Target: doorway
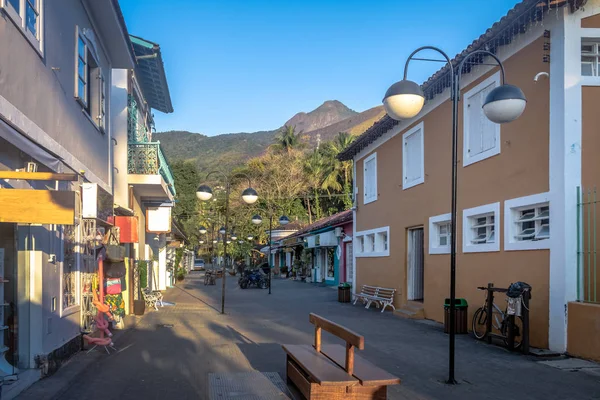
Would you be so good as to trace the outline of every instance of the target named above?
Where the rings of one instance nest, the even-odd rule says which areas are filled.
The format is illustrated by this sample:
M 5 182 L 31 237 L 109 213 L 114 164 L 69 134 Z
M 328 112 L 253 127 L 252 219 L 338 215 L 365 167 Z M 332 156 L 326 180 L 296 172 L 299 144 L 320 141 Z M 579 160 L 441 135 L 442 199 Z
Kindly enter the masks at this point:
M 422 227 L 408 230 L 407 273 L 407 299 L 413 301 L 423 301 L 424 297 L 424 242 L 423 244 L 424 231 Z

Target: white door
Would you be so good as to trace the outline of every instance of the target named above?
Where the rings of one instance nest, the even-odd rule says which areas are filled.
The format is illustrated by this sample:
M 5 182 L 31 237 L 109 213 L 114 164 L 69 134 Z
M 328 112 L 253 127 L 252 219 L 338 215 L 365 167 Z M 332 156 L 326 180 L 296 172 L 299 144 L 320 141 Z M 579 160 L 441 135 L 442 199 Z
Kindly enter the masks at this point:
M 349 242 L 345 244 L 345 254 L 346 276 L 346 282 L 353 282 L 354 265 L 353 264 L 353 247 L 352 242 Z
M 322 267 L 321 256 L 321 251 L 322 250 L 318 249 L 315 252 L 315 267 L 314 282 L 321 282 L 321 271 Z
M 407 296 L 408 300 L 423 301 L 424 295 L 424 262 L 423 239 L 423 228 L 417 228 L 408 230 L 408 254 L 407 265 L 408 269 L 407 284 Z

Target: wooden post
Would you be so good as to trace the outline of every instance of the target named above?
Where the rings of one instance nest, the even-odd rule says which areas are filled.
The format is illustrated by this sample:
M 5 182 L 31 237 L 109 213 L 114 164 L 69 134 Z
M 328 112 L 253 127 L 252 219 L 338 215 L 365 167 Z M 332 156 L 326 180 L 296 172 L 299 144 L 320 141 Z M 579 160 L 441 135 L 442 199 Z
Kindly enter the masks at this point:
M 523 293 L 523 304 L 522 317 L 523 321 L 522 344 L 522 352 L 525 354 L 529 354 L 529 302 L 531 295 L 530 290 L 528 290 Z
M 515 338 L 515 328 L 514 330 L 515 324 L 515 315 L 509 315 L 507 319 L 508 323 L 507 332 L 508 339 L 507 344 L 509 351 L 513 351 L 515 350 L 514 346 Z
M 322 351 L 321 350 L 321 327 L 317 325 L 315 325 L 315 350 L 318 352 Z
M 487 296 L 487 308 L 486 331 L 487 341 L 489 345 L 492 343 L 492 339 L 491 332 L 492 334 L 493 308 L 493 304 L 494 296 L 493 291 L 494 283 L 488 283 Z
M 349 375 L 353 375 L 354 361 L 354 347 L 351 343 L 346 343 L 346 360 L 345 367 L 346 371 Z

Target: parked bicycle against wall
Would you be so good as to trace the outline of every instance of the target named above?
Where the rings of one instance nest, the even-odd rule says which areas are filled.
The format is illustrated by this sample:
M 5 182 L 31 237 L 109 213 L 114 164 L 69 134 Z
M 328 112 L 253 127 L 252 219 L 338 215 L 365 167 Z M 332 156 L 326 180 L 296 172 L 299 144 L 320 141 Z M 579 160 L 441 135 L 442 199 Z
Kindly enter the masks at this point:
M 486 296 L 483 306 L 476 310 L 472 320 L 472 328 L 474 336 L 479 340 L 483 340 L 488 334 L 487 327 L 488 317 L 488 302 L 487 287 L 477 287 L 478 290 L 486 291 Z M 494 302 L 492 305 L 492 332 L 494 329 L 498 331 L 503 338 L 504 343 L 508 346 L 509 321 L 508 306 L 503 312 Z M 514 317 L 514 349 L 520 348 L 522 344 L 523 320 L 520 315 Z

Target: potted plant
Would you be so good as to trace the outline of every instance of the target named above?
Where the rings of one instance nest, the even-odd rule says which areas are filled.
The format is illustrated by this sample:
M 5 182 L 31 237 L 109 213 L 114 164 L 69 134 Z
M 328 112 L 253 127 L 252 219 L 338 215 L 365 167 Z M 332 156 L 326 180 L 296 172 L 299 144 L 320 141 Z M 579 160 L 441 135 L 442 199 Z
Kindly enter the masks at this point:
M 280 269 L 281 278 L 283 279 L 287 278 L 288 268 L 287 266 L 282 266 Z
M 134 300 L 134 314 L 139 316 L 144 315 L 145 311 L 145 302 L 142 295 L 141 290 L 147 286 L 147 262 L 143 260 L 138 261 L 137 269 L 138 275 L 138 291 L 137 295 L 138 299 Z

